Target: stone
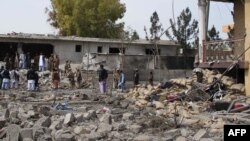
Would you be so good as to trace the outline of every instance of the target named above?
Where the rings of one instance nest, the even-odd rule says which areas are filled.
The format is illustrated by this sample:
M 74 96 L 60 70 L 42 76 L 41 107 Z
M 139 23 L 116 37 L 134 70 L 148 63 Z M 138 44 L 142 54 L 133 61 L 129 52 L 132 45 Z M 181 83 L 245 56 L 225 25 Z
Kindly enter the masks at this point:
M 31 128 L 23 128 L 25 129 L 21 129 L 20 132 L 20 136 L 22 140 L 27 139 L 33 139 L 33 129 Z
M 164 133 L 165 136 L 170 136 L 175 138 L 176 137 L 181 135 L 181 133 L 179 129 L 171 129 L 173 130 L 169 130 L 165 132 Z
M 111 114 L 121 114 L 123 110 L 119 108 L 114 108 L 111 110 Z
M 91 132 L 92 131 L 81 126 L 78 126 L 74 128 L 74 133 L 78 135 L 83 134 L 90 134 Z
M 121 114 L 115 114 L 117 115 L 113 115 L 111 116 L 114 122 L 120 122 L 122 119 L 123 115 Z
M 1 129 L 5 126 L 6 122 L 6 119 L 0 119 L 0 129 Z
M 123 131 L 127 129 L 127 127 L 125 123 L 122 123 L 118 125 L 118 131 Z
M 100 121 L 101 122 L 109 124 L 112 124 L 112 119 L 110 114 L 106 113 L 107 114 L 103 114 L 103 116 L 99 119 Z
M 75 117 L 73 113 L 70 113 L 66 114 L 66 115 L 64 119 L 64 123 L 62 124 L 66 125 L 69 125 L 73 122 L 75 121 Z
M 49 129 L 54 130 L 60 130 L 62 127 L 62 122 L 60 121 L 53 121 L 49 128 Z
M 177 137 L 175 141 L 186 141 L 188 140 L 184 137 L 181 136 Z
M 152 141 L 153 140 L 152 137 L 151 137 L 147 135 L 139 135 L 132 140 L 134 141 Z
M 181 136 L 186 137 L 188 136 L 189 132 L 187 129 L 181 129 L 180 132 L 181 132 Z
M 7 135 L 6 136 L 8 141 L 18 141 L 19 139 L 20 127 L 18 125 L 12 124 L 8 126 L 7 129 Z
M 129 130 L 136 134 L 141 132 L 143 129 L 143 127 L 139 125 L 131 125 L 129 129 L 131 129 Z
M 6 138 L 7 132 L 5 129 L 2 129 L 0 133 L 0 139 Z
M 76 113 L 75 120 L 77 123 L 80 123 L 84 121 L 83 114 L 79 113 L 77 115 Z
M 40 106 L 38 110 L 39 113 L 44 115 L 45 116 L 50 116 L 51 114 L 51 108 L 47 106 Z
M 29 138 L 25 138 L 21 141 L 34 141 L 34 140 Z
M 108 132 L 112 131 L 113 127 L 112 125 L 106 123 L 102 123 L 100 124 L 99 124 L 98 128 L 98 132 Z
M 200 141 L 216 141 L 214 139 L 210 138 L 204 138 L 200 139 Z
M 51 130 L 48 128 L 37 125 L 34 125 L 33 128 L 33 139 L 38 141 L 38 140 L 42 141 L 46 140 L 44 141 L 50 141 L 51 137 L 50 133 L 51 135 Z
M 193 139 L 196 141 L 198 141 L 207 134 L 207 131 L 205 129 L 201 129 L 194 135 Z
M 39 119 L 36 124 L 41 126 L 44 127 L 49 127 L 51 125 L 51 121 L 50 117 L 43 117 Z
M 122 119 L 126 121 L 127 120 L 134 120 L 135 118 L 133 114 L 129 113 L 124 113 Z
M 127 109 L 128 105 L 129 107 L 129 102 L 127 101 L 122 101 L 120 102 L 121 108 Z
M 84 118 L 85 119 L 90 120 L 88 119 L 93 119 L 97 118 L 96 111 L 92 110 L 89 110 L 86 114 L 85 112 L 83 116 Z
M 10 115 L 10 113 L 9 109 L 5 109 L 4 112 L 4 119 L 8 119 Z M 2 128 L 1 126 L 0 128 Z
M 72 134 L 66 133 L 61 133 L 63 134 L 58 134 L 55 136 L 55 140 L 58 141 L 76 141 L 76 140 Z

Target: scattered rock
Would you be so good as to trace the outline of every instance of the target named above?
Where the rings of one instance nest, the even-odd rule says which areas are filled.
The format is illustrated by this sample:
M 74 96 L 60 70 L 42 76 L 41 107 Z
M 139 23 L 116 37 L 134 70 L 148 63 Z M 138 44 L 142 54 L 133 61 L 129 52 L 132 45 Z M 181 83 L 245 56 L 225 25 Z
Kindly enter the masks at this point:
M 136 137 L 135 136 L 134 141 L 152 141 L 153 140 L 150 136 L 146 135 L 140 135 Z
M 98 132 L 108 132 L 112 131 L 113 127 L 112 125 L 106 123 L 102 123 L 100 124 L 99 124 L 98 128 Z
M 136 134 L 141 132 L 143 129 L 143 127 L 139 125 L 131 125 L 129 129 L 131 129 L 129 130 Z
M 92 131 L 81 126 L 78 126 L 74 128 L 74 133 L 78 135 L 83 134 L 90 134 L 91 132 Z
M 20 127 L 18 125 L 12 124 L 8 126 L 7 129 L 7 135 L 6 136 L 8 141 L 18 141 L 19 139 Z
M 194 135 L 193 139 L 196 141 L 198 141 L 207 134 L 207 131 L 205 129 L 201 129 Z
M 118 125 L 118 131 L 123 131 L 127 129 L 127 127 L 125 123 L 122 123 Z
M 65 125 L 69 125 L 73 122 L 75 121 L 75 117 L 73 113 L 69 113 L 65 115 L 64 122 L 63 124 Z
M 122 119 L 125 120 L 134 120 L 135 118 L 133 114 L 129 113 L 124 113 Z
M 36 124 L 41 126 L 44 127 L 49 127 L 51 125 L 51 121 L 50 117 L 43 117 L 39 119 Z
M 80 123 L 84 121 L 83 114 L 79 113 L 77 115 L 76 113 L 75 119 L 77 123 Z
M 100 121 L 101 122 L 109 124 L 112 124 L 112 119 L 110 114 L 107 113 L 105 114 L 99 119 Z
M 176 138 L 176 141 L 186 141 L 188 140 L 184 137 L 180 136 Z
M 214 139 L 210 138 L 204 138 L 200 139 L 200 141 L 214 141 Z
M 20 132 L 20 136 L 22 140 L 26 139 L 30 139 L 33 140 L 33 129 L 31 128 L 23 128 L 25 129 L 21 129 Z

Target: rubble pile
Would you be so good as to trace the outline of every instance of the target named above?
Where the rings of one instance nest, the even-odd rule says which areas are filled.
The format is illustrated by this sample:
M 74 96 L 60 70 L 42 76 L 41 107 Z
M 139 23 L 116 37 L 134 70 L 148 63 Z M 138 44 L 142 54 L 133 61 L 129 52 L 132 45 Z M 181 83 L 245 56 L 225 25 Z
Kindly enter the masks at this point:
M 206 90 L 214 81 L 213 77 L 221 78 L 221 74 L 206 70 L 203 70 L 203 83 L 196 83 L 197 79 L 195 75 L 186 79 L 174 79 L 154 86 L 148 85 L 139 85 L 132 89 L 127 93 L 121 93 L 114 91 L 110 94 L 105 95 L 101 95 L 89 89 L 67 89 L 51 90 L 47 88 L 50 84 L 49 73 L 40 73 L 41 91 L 36 92 L 16 91 L 0 91 L 1 104 L 0 105 L 0 140 L 9 141 L 42 141 L 90 141 L 94 140 L 121 141 L 125 140 L 132 141 L 152 141 L 156 140 L 163 141 L 187 141 L 191 140 L 198 141 L 220 141 L 223 137 L 223 126 L 226 124 L 250 124 L 249 116 L 248 112 L 243 113 L 242 111 L 249 109 L 250 100 L 242 94 L 244 88 L 240 87 L 232 89 L 232 86 L 237 85 L 231 78 L 222 76 L 222 84 L 226 87 L 221 89 L 210 88 L 208 92 Z M 62 77 L 62 86 L 67 83 L 66 78 Z

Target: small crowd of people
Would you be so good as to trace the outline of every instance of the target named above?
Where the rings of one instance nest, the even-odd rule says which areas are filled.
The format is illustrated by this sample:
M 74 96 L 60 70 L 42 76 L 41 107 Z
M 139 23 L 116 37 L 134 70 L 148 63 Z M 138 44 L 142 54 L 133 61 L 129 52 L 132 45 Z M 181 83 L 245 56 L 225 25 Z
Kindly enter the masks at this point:
M 113 89 L 117 89 L 121 91 L 122 92 L 124 92 L 126 87 L 125 85 L 126 81 L 126 78 L 124 72 L 121 70 L 118 69 L 113 71 Z M 99 83 L 100 92 L 103 94 L 107 92 L 107 84 L 108 72 L 101 63 L 99 70 L 98 69 Z M 133 76 L 134 87 L 138 85 L 139 83 L 139 70 L 137 69 L 135 69 Z M 153 71 L 150 71 L 148 80 L 150 85 L 154 86 L 153 85 Z
M 11 89 L 17 89 L 19 85 L 20 77 L 19 69 L 28 69 L 26 77 L 27 81 L 27 90 L 30 91 L 38 90 L 39 86 L 39 78 L 38 71 L 42 72 L 46 70 L 50 70 L 52 73 L 52 81 L 54 85 L 55 88 L 58 88 L 59 80 L 60 82 L 59 69 L 59 64 L 60 64 L 58 55 L 51 54 L 51 55 L 48 60 L 42 53 L 41 53 L 33 58 L 32 59 L 29 52 L 27 53 L 22 53 L 20 54 L 16 53 L 15 56 L 10 56 L 8 53 L 4 58 L 5 66 L 2 66 L 0 70 L 0 89 L 6 90 Z

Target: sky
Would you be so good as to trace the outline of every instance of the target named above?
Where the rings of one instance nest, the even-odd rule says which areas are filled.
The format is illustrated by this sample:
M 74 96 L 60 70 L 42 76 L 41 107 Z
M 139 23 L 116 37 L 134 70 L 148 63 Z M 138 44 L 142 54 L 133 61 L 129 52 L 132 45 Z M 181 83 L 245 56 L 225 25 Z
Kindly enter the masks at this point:
M 50 26 L 47 20 L 47 15 L 45 12 L 45 8 L 50 6 L 50 0 L 0 0 L 0 34 L 5 34 L 13 32 L 31 33 L 46 34 L 56 34 L 57 30 Z M 141 38 L 145 38 L 144 26 L 146 26 L 149 30 L 150 26 L 150 17 L 155 10 L 159 15 L 160 21 L 164 29 L 166 29 L 170 26 L 169 21 L 170 18 L 177 17 L 184 8 L 189 7 L 192 12 L 193 18 L 199 20 L 198 8 L 197 4 L 199 0 L 120 0 L 121 2 L 126 4 L 126 12 L 124 17 L 120 21 L 125 22 L 125 28 L 129 27 L 137 31 Z M 233 8 L 233 4 L 219 3 L 212 2 L 210 8 L 209 28 L 213 25 L 220 31 L 223 24 L 224 25 L 233 23 L 233 19 L 231 15 L 231 12 Z M 221 34 L 221 36 L 225 38 L 227 34 Z M 175 6 L 172 9 L 172 4 Z

